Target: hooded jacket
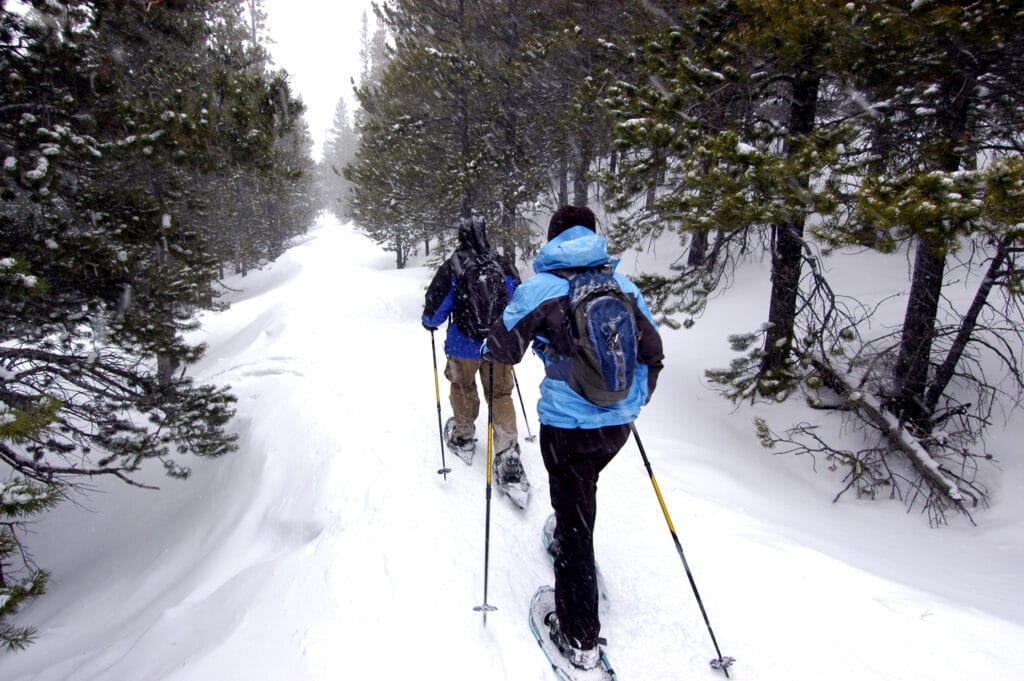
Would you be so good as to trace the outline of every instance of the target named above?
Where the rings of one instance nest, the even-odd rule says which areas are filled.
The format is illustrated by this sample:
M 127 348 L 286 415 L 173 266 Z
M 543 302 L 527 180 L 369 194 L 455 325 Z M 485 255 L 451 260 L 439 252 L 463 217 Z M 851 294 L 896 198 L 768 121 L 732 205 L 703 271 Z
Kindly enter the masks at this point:
M 486 234 L 484 222 L 480 217 L 460 220 L 458 235 L 459 245 L 455 252 L 440 266 L 427 288 L 421 321 L 426 327 L 437 328 L 448 319 L 447 331 L 444 348 L 446 356 L 467 359 L 479 359 L 482 342 L 469 337 L 449 318 L 454 308 L 456 282 L 468 263 L 478 254 L 491 254 L 504 270 L 506 286 L 510 299 L 519 283 L 520 277 L 514 266 L 505 258 L 499 254 L 492 252 Z
M 632 423 L 654 390 L 664 359 L 662 342 L 652 315 L 639 289 L 626 277 L 616 272 L 613 277 L 634 304 L 638 335 L 638 358 L 633 385 L 625 399 L 608 407 L 597 406 L 575 392 L 553 366 L 563 366 L 572 349 L 568 303 L 569 281 L 555 272 L 565 269 L 618 265 L 608 256 L 606 240 L 584 226 L 574 226 L 556 236 L 541 249 L 533 263 L 534 275 L 519 286 L 504 313 L 501 323 L 494 326 L 486 340 L 486 351 L 498 363 L 517 364 L 531 345 L 545 365 L 545 377 L 541 384 L 541 397 L 538 405 L 539 419 L 542 424 L 567 429 L 579 428 L 588 429 Z

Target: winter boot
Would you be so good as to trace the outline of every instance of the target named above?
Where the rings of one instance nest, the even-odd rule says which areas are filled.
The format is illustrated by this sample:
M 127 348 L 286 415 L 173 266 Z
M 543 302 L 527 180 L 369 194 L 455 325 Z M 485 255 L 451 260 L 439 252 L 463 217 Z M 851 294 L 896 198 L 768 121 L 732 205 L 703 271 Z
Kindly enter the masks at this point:
M 520 450 L 518 444 L 514 443 L 496 455 L 493 462 L 493 474 L 498 486 L 507 486 L 513 484 L 526 483 L 526 475 L 520 459 Z

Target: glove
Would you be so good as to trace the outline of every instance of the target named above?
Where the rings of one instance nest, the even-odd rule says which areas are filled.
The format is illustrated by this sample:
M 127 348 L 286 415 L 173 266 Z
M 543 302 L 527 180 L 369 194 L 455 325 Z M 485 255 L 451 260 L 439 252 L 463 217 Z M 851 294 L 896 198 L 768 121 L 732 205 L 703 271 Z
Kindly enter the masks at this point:
M 432 333 L 436 330 L 437 327 L 435 327 L 431 326 L 424 322 L 421 322 L 424 328 Z
M 486 340 L 481 344 L 480 351 L 480 360 L 490 363 L 494 363 L 494 359 L 487 347 Z

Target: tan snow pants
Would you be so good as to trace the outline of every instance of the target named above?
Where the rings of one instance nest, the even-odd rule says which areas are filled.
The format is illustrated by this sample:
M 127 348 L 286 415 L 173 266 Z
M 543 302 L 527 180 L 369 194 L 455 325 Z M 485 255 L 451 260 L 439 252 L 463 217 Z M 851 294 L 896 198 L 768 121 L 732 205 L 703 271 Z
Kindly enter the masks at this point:
M 478 372 L 483 392 L 487 397 L 490 364 L 481 360 L 448 357 L 444 375 L 450 382 L 450 400 L 455 420 L 454 436 L 459 437 L 475 437 L 475 422 L 479 414 L 480 402 L 476 379 Z M 518 442 L 515 406 L 511 394 L 514 387 L 514 379 L 511 365 L 493 363 L 493 412 L 494 452 L 498 453 Z

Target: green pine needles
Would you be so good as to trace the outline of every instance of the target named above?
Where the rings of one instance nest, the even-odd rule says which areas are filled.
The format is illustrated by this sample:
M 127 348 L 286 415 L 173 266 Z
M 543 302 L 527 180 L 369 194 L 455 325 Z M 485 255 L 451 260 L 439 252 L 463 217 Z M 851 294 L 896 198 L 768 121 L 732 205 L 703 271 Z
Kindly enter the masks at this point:
M 0 484 L 0 650 L 13 651 L 25 648 L 33 641 L 37 630 L 30 626 L 15 626 L 9 621 L 26 602 L 41 595 L 45 592 L 49 574 L 35 565 L 22 540 L 26 519 L 39 515 L 57 505 L 63 496 L 58 487 L 35 482 L 16 476 Z

